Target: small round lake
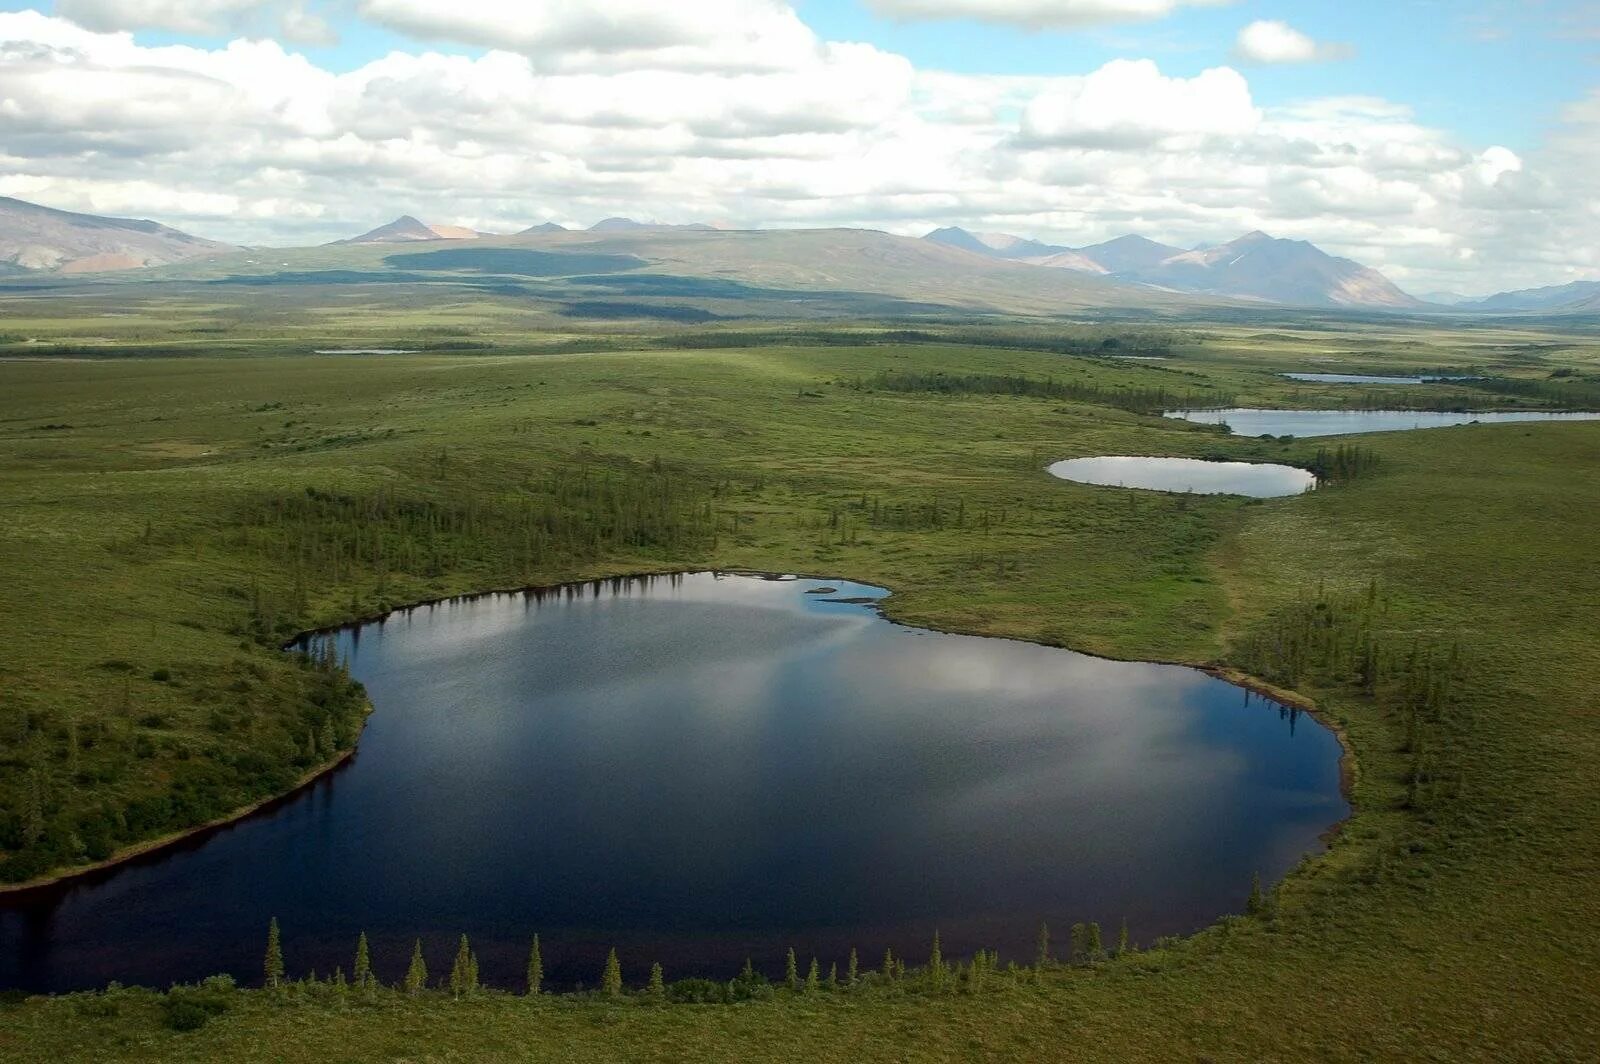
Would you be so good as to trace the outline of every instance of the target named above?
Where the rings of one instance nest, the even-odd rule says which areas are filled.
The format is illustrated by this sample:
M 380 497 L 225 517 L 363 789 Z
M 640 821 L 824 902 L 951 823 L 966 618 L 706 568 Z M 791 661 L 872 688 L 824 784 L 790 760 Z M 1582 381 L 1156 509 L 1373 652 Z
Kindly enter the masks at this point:
M 1275 882 L 1345 816 L 1336 737 L 1308 717 L 1189 668 L 1116 662 L 1021 642 L 933 633 L 888 623 L 870 603 L 884 592 L 848 582 L 698 574 L 460 600 L 411 610 L 334 637 L 377 706 L 354 762 L 292 800 L 174 852 L 128 864 L 97 879 L 0 903 L 0 986 L 56 991 L 123 981 L 159 985 L 224 971 L 257 983 L 266 922 L 278 916 L 291 972 L 349 970 L 357 932 L 368 931 L 378 977 L 398 981 L 418 934 L 434 975 L 447 970 L 457 934 L 469 933 L 491 984 L 516 987 L 535 930 L 556 988 L 597 980 L 607 948 L 616 946 L 633 983 L 658 959 L 670 977 L 733 975 L 747 958 L 777 976 L 787 948 L 843 966 L 852 945 L 874 964 L 886 948 L 921 959 L 937 927 L 948 955 L 990 946 L 1026 962 L 1038 924 L 1098 920 L 1112 933 L 1125 917 L 1136 941 L 1192 930 L 1243 906 L 1253 873 Z
M 1510 411 L 1504 412 L 1448 412 L 1381 410 L 1277 410 L 1233 408 L 1167 412 L 1166 417 L 1205 424 L 1227 424 L 1237 436 L 1265 435 L 1307 437 L 1434 428 L 1476 423 L 1490 424 L 1551 421 L 1583 421 L 1600 419 L 1600 412 Z
M 1057 478 L 1083 484 L 1199 494 L 1231 494 L 1262 498 L 1282 497 L 1301 494 L 1315 486 L 1316 477 L 1307 470 L 1279 464 L 1205 460 L 1189 458 L 1124 456 L 1102 456 L 1066 460 L 1052 464 L 1048 471 Z

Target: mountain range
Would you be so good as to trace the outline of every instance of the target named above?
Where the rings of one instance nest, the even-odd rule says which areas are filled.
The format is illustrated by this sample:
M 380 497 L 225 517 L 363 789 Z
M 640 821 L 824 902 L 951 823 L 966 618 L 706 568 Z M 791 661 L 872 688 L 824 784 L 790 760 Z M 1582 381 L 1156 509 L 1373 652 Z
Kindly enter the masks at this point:
M 1505 292 L 1478 299 L 1466 299 L 1455 305 L 1457 309 L 1479 311 L 1507 312 L 1590 309 L 1600 305 L 1600 281 L 1579 281 L 1563 285 Z
M 724 285 L 786 283 L 814 288 L 849 280 L 861 291 L 945 306 L 1037 313 L 1089 307 L 1175 309 L 1222 305 L 1269 305 L 1406 311 L 1449 310 L 1455 313 L 1600 313 L 1600 280 L 1505 293 L 1479 299 L 1440 294 L 1437 304 L 1412 298 L 1375 270 L 1302 242 L 1253 232 L 1223 244 L 1185 249 L 1134 234 L 1076 248 L 1011 235 L 942 227 L 919 240 L 860 229 L 728 231 L 703 223 L 665 225 L 612 216 L 578 232 L 549 221 L 507 236 L 402 216 L 382 226 L 324 246 L 328 251 L 402 245 L 558 248 L 562 254 L 625 251 L 648 255 L 670 251 L 672 268 L 680 274 L 721 278 Z M 186 274 L 247 277 L 260 268 L 255 261 L 231 254 L 243 250 L 148 221 L 78 214 L 0 196 L 0 273 L 88 273 L 217 261 Z M 307 259 L 323 270 L 338 262 L 324 256 Z
M 506 235 L 480 231 L 460 226 L 424 222 L 410 215 L 403 215 L 395 220 L 353 237 L 332 241 L 330 246 L 399 243 L 439 240 L 467 240 L 492 238 Z M 639 222 L 625 217 L 610 217 L 595 223 L 587 231 L 601 233 L 616 233 L 645 230 L 671 230 L 710 231 L 716 228 L 702 222 L 684 225 L 668 225 Z M 558 223 L 546 222 L 519 231 L 516 236 L 527 236 L 570 231 Z
M 1379 272 L 1348 259 L 1331 256 L 1308 242 L 1274 238 L 1258 230 L 1221 245 L 1187 250 L 1133 235 L 1079 248 L 1052 245 L 1008 234 L 974 233 L 958 228 L 943 228 L 930 233 L 926 239 L 992 257 L 1099 274 L 1127 282 L 1168 290 L 1287 305 L 1412 310 L 1423 308 L 1423 302 L 1403 292 Z

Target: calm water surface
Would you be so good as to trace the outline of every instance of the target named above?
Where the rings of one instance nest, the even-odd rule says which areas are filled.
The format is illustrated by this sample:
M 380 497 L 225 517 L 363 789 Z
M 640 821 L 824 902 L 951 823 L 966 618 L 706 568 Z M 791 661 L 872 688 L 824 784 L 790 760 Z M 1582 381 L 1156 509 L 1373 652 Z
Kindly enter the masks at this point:
M 1253 872 L 1271 882 L 1319 845 L 1319 834 L 1344 816 L 1335 737 L 1312 720 L 1184 667 L 1111 662 L 1033 644 L 931 633 L 894 625 L 849 598 L 881 598 L 881 590 L 848 583 L 699 575 L 583 586 L 545 595 L 501 595 L 420 608 L 336 637 L 377 706 L 354 763 L 296 799 L 175 853 L 0 909 L 0 985 L 43 990 L 192 979 L 221 970 L 257 982 L 265 924 L 279 917 L 291 971 L 349 969 L 356 932 L 368 931 L 379 977 L 399 980 L 414 936 L 422 935 L 433 973 L 447 971 L 457 933 L 471 934 L 489 982 L 515 986 L 534 930 L 556 984 L 596 983 L 607 947 L 617 946 L 632 982 L 659 958 L 670 976 L 733 974 L 747 956 L 776 976 L 786 948 L 842 964 L 852 944 L 874 963 L 886 946 L 920 958 L 937 927 L 948 954 L 989 946 L 1026 960 L 1038 922 L 1128 921 L 1136 940 L 1193 929 L 1242 906 Z
M 1049 472 L 1060 479 L 1086 484 L 1199 494 L 1230 494 L 1267 498 L 1301 494 L 1315 486 L 1315 476 L 1306 470 L 1280 464 L 1219 461 L 1166 457 L 1103 456 L 1067 460 L 1050 465 Z
M 1167 412 L 1166 417 L 1207 424 L 1227 424 L 1236 435 L 1249 436 L 1265 435 L 1306 437 L 1444 427 L 1474 423 L 1488 424 L 1545 421 L 1579 421 L 1600 419 L 1600 413 L 1533 411 L 1499 412 L 1437 412 L 1382 410 L 1276 410 L 1234 408 Z

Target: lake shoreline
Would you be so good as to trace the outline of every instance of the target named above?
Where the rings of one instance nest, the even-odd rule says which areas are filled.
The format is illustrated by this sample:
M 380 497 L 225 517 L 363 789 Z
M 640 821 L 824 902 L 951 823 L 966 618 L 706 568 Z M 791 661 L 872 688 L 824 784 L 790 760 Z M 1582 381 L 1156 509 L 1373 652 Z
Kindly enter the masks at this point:
M 1051 647 L 1107 662 L 1150 664 L 1192 669 L 1280 704 L 1307 713 L 1335 737 L 1341 749 L 1339 765 L 1340 793 L 1351 809 L 1345 817 L 1329 826 L 1320 836 L 1326 846 L 1358 813 L 1353 789 L 1358 773 L 1355 751 L 1343 727 L 1306 695 L 1279 688 L 1230 666 L 1210 662 L 1114 656 L 1035 639 L 978 633 L 929 623 L 912 623 L 896 618 L 883 608 L 896 592 L 870 580 L 839 575 L 732 568 L 707 567 L 687 569 L 635 570 L 625 573 L 457 593 L 416 600 L 357 617 L 300 631 L 279 646 L 286 653 L 305 640 L 383 623 L 399 614 L 427 607 L 499 596 L 555 593 L 567 588 L 614 582 L 708 574 L 752 577 L 766 580 L 805 579 L 857 583 L 888 592 L 881 598 L 859 602 L 893 625 L 914 630 Z M 120 866 L 156 856 L 225 829 L 288 802 L 350 762 L 359 750 L 359 734 L 355 743 L 336 758 L 308 772 L 286 790 L 262 798 L 212 820 L 123 848 L 100 862 L 67 868 L 15 884 L 0 884 L 0 900 L 46 892 L 114 872 Z M 377 708 L 369 703 L 361 728 Z
M 291 800 L 353 759 L 359 747 L 359 735 L 356 743 L 332 760 L 311 770 L 284 791 L 264 797 L 213 820 L 126 847 L 99 861 L 17 883 L 0 884 L 0 898 L 44 892 L 70 884 L 74 881 L 110 872 L 122 865 L 162 853 L 234 825 L 252 816 Z

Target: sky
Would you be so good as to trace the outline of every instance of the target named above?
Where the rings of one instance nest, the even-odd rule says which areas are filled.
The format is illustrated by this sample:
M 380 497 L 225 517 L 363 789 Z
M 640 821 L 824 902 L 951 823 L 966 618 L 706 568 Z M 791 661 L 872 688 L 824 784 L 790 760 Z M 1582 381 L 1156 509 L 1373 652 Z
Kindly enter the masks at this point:
M 1413 293 L 1493 291 L 1600 278 L 1600 0 L 593 0 L 0 0 L 0 193 L 64 209 L 155 219 L 201 235 L 238 243 L 299 245 L 351 235 L 403 214 L 503 233 L 546 221 L 585 226 L 605 216 L 750 227 L 867 226 L 912 236 L 949 224 L 1079 246 L 1131 232 L 1185 247 L 1228 240 L 1252 229 L 1306 241 L 1378 268 Z

